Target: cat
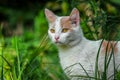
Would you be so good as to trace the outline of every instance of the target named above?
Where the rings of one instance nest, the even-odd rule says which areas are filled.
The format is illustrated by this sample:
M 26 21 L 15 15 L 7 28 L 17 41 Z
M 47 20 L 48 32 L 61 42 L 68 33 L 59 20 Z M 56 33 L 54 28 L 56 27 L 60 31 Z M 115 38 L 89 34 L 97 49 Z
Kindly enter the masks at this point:
M 115 69 L 118 70 L 120 70 L 120 66 L 119 68 L 120 62 L 120 42 L 118 41 L 107 41 L 103 39 L 95 41 L 87 40 L 89 39 L 85 38 L 81 27 L 80 24 L 80 20 L 79 11 L 77 8 L 73 8 L 69 16 L 62 16 L 60 17 L 56 15 L 51 11 L 49 9 L 45 9 L 45 15 L 49 25 L 48 34 L 51 40 L 57 47 L 59 51 L 60 65 L 61 63 L 62 68 L 70 80 L 84 80 L 89 79 L 89 80 L 94 78 L 96 69 L 98 68 L 97 72 L 102 75 L 106 75 L 104 73 L 108 74 L 107 75 L 107 80 L 111 80 L 114 79 Z M 107 70 L 103 70 L 105 69 L 105 59 L 107 59 L 106 62 L 108 62 L 110 58 L 110 61 Z M 85 77 L 89 77 L 90 78 L 85 78 Z M 101 75 L 100 78 L 102 79 Z M 104 57 L 108 56 L 107 57 L 107 58 Z M 113 56 L 114 54 L 114 58 Z M 98 64 L 96 63 L 98 62 Z M 97 60 L 98 58 L 98 61 Z M 96 67 L 97 66 L 99 67 Z M 107 72 L 104 72 L 105 71 Z

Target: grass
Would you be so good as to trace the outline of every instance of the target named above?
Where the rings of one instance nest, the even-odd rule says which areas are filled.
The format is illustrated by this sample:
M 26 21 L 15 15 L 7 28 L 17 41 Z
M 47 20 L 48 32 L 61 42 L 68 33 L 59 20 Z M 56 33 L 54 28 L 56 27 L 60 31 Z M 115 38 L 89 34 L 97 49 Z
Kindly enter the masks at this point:
M 8 39 L 6 45 L 10 44 L 11 46 L 11 43 L 13 47 L 9 46 L 10 47 L 4 45 L 5 48 L 1 50 L 1 66 L 0 71 L 1 76 L 0 79 L 2 80 L 6 79 L 7 80 L 41 80 L 39 79 L 48 80 L 59 80 L 63 79 L 65 80 L 65 75 L 63 75 L 63 72 L 58 61 L 57 51 L 54 46 L 53 48 L 51 45 L 51 43 L 48 43 L 48 37 L 45 35 L 42 39 L 39 45 L 38 46 L 37 44 L 35 48 L 32 47 L 31 49 L 31 45 L 27 46 L 27 47 L 22 45 L 28 45 L 22 41 L 22 43 L 19 37 L 14 37 L 8 41 Z
M 35 17 L 34 22 L 34 31 L 32 32 L 26 29 L 23 34 L 24 35 L 20 36 L 4 37 L 2 34 L 2 26 L 1 24 L 0 31 L 0 79 L 3 80 L 68 80 L 63 71 L 61 68 L 59 61 L 58 52 L 56 48 L 51 42 L 48 38 L 47 34 L 47 28 L 48 28 L 46 23 L 47 23 L 45 18 L 43 10 L 40 10 L 37 16 Z M 62 8 L 64 12 L 62 13 L 66 14 L 70 14 L 66 11 L 68 10 L 70 13 L 70 11 L 73 7 L 77 7 L 80 11 L 84 11 L 80 13 L 81 17 L 81 24 L 84 31 L 85 36 L 90 39 L 95 40 L 97 40 L 101 38 L 102 37 L 98 35 L 101 33 L 103 38 L 107 39 L 111 38 L 110 32 L 112 32 L 112 28 L 110 28 L 114 26 L 114 24 L 118 24 L 118 21 L 116 21 L 118 17 L 114 16 L 108 16 L 107 12 L 102 8 L 99 6 L 102 5 L 102 0 L 101 2 L 97 2 L 94 0 L 83 1 L 83 0 L 77 1 L 79 0 L 73 1 L 75 0 L 68 1 L 70 0 L 63 0 Z M 73 75 L 73 77 L 79 77 L 81 78 L 86 77 L 92 79 L 96 79 L 96 80 L 100 79 L 101 76 L 102 80 L 107 80 L 106 74 L 109 63 L 111 60 L 112 57 L 115 64 L 114 57 L 114 52 L 112 51 L 109 58 L 106 53 L 105 59 L 105 63 L 104 70 L 103 74 L 100 74 L 99 70 L 98 72 L 98 62 L 101 45 L 100 45 L 97 56 L 96 55 L 95 75 L 94 77 L 90 77 L 86 70 L 84 68 L 80 63 L 78 63 L 83 69 L 86 73 L 88 76 Z M 116 79 L 119 80 L 120 78 L 120 72 L 116 73 L 118 71 L 114 70 L 115 75 L 114 73 Z M 116 30 L 119 34 L 117 35 L 116 40 L 120 39 L 119 38 L 120 31 Z M 82 5 L 83 5 L 86 4 L 84 7 L 89 6 L 86 9 L 81 6 Z M 90 13 L 90 15 L 88 15 L 84 12 Z M 99 28 L 102 29 L 99 33 L 99 29 Z M 111 23 L 111 20 L 113 24 L 109 24 Z M 107 49 L 106 52 L 107 54 Z
M 0 27 L 0 79 L 3 80 L 42 80 L 66 80 L 67 78 L 64 74 L 61 68 L 59 63 L 58 52 L 55 46 L 53 46 L 48 38 L 47 34 L 45 34 L 47 30 L 47 23 L 44 15 L 43 10 L 40 10 L 39 15 L 35 17 L 34 22 L 35 20 L 34 29 L 36 31 L 30 31 L 26 29 L 24 33 L 20 36 L 4 37 L 2 33 L 2 24 Z M 40 27 L 41 25 L 41 27 L 46 26 L 46 27 L 45 27 L 41 29 Z

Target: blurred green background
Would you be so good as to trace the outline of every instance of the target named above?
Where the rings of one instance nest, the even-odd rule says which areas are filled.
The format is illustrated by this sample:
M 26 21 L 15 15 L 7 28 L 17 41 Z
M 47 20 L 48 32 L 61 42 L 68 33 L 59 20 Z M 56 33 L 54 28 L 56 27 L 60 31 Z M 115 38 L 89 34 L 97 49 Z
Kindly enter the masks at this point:
M 91 40 L 97 40 L 103 38 L 109 40 L 119 40 L 120 36 L 120 0 L 0 0 L 0 80 L 67 80 L 67 78 L 63 72 L 59 63 L 59 60 L 57 48 L 51 43 L 47 35 L 48 24 L 45 17 L 44 13 L 44 9 L 47 8 L 51 10 L 56 14 L 59 16 L 64 15 L 69 15 L 72 9 L 75 7 L 80 11 L 81 22 L 80 23 L 86 37 L 87 38 Z

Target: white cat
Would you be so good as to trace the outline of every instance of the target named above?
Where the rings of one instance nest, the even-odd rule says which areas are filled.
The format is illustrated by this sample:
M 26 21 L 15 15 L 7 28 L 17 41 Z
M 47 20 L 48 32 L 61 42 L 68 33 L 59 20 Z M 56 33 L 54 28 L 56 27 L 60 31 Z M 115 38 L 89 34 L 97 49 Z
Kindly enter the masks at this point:
M 116 42 L 103 40 L 93 41 L 86 39 L 83 34 L 82 30 L 79 24 L 80 21 L 79 12 L 76 8 L 74 8 L 71 13 L 70 16 L 64 16 L 60 17 L 56 16 L 53 12 L 47 9 L 45 9 L 45 14 L 48 21 L 49 25 L 48 33 L 50 38 L 52 41 L 52 42 L 56 44 L 59 50 L 59 56 L 61 65 L 63 69 L 66 74 L 70 79 L 71 80 L 79 80 L 83 79 L 87 80 L 84 78 L 80 78 L 82 77 L 94 77 L 96 73 L 94 72 L 96 71 L 100 74 L 103 75 L 107 74 L 107 80 L 111 80 L 115 77 L 112 76 L 115 74 L 115 69 L 118 70 L 120 70 L 119 63 L 120 65 L 120 42 Z M 104 69 L 106 69 L 105 65 L 105 61 L 109 63 L 107 70 Z M 97 67 L 98 65 L 98 70 L 95 69 L 97 69 L 96 65 Z M 106 56 L 107 58 L 104 57 Z M 106 61 L 104 60 L 107 59 Z M 109 61 L 110 58 L 110 63 Z M 99 78 L 99 77 L 95 77 L 98 78 Z M 101 78 L 102 80 L 102 77 L 100 77 Z M 114 58 L 113 56 L 114 54 Z M 98 59 L 98 61 L 96 60 Z M 98 62 L 98 64 L 96 63 Z M 91 78 L 87 78 L 89 79 Z M 97 57 L 98 55 L 98 58 Z M 107 72 L 104 72 L 105 71 Z

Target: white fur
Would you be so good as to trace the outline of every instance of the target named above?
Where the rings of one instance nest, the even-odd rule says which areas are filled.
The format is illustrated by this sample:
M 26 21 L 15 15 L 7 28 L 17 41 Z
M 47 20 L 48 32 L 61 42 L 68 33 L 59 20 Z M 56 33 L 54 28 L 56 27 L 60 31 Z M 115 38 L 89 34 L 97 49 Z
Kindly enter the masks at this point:
M 67 75 L 72 80 L 76 80 L 79 78 L 71 77 L 71 75 L 76 75 L 87 76 L 84 70 L 85 69 L 89 75 L 89 76 L 94 77 L 95 75 L 95 69 L 96 59 L 100 45 L 102 41 L 103 40 L 93 41 L 88 40 L 85 38 L 83 36 L 81 41 L 77 43 L 77 45 L 70 47 L 64 48 L 58 47 L 59 51 L 59 56 L 61 65 L 63 69 Z M 98 62 L 98 70 L 101 72 L 105 71 L 104 70 L 104 62 L 105 56 L 104 58 L 104 53 L 101 53 L 101 50 L 100 53 L 98 54 L 100 54 Z M 108 78 L 114 74 L 114 65 L 112 61 L 113 57 L 111 60 L 111 62 L 109 66 L 107 74 Z M 116 52 L 115 59 L 116 63 L 115 61 L 116 69 L 120 63 L 120 53 L 117 53 Z M 117 47 L 120 49 L 120 46 Z M 120 43 L 120 42 L 118 43 L 119 45 Z M 120 68 L 118 68 L 119 69 L 120 71 Z M 112 80 L 113 76 L 111 79 Z M 118 51 L 120 52 L 120 50 Z M 83 65 L 83 69 L 82 67 Z M 71 66 L 72 65 L 74 66 Z
M 61 33 L 62 27 L 61 29 L 60 21 L 62 17 L 57 17 L 54 23 L 49 23 L 49 29 L 53 28 L 54 27 L 56 32 L 55 33 L 51 33 L 48 29 L 48 33 L 52 41 L 55 42 L 54 36 L 55 37 L 56 35 L 60 36 L 60 37 L 59 41 L 62 43 L 57 43 L 56 45 L 58 46 L 59 52 L 59 56 L 61 65 L 67 76 L 72 80 L 78 80 L 79 78 L 80 77 L 75 77 L 75 75 L 77 76 L 81 75 L 79 76 L 87 76 L 86 72 L 87 72 L 89 76 L 94 77 L 95 75 L 95 71 L 96 59 L 102 40 L 94 41 L 89 40 L 85 38 L 82 32 L 82 30 L 80 26 L 79 25 L 75 27 L 73 27 L 74 32 Z M 102 46 L 99 53 L 98 68 L 99 72 L 101 72 L 101 75 L 104 70 L 104 65 L 105 53 L 102 53 Z M 114 56 L 115 56 L 115 67 L 117 68 L 120 63 L 120 43 L 119 41 L 117 45 L 118 51 Z M 112 56 L 110 64 L 108 68 L 107 77 L 108 78 L 114 74 L 114 69 L 113 58 Z M 69 37 L 72 41 L 71 42 L 69 41 L 68 36 L 71 36 Z M 115 77 L 113 77 L 109 79 L 113 80 L 111 79 Z M 117 69 L 120 70 L 120 68 Z M 73 74 L 74 76 L 74 77 L 72 76 Z

